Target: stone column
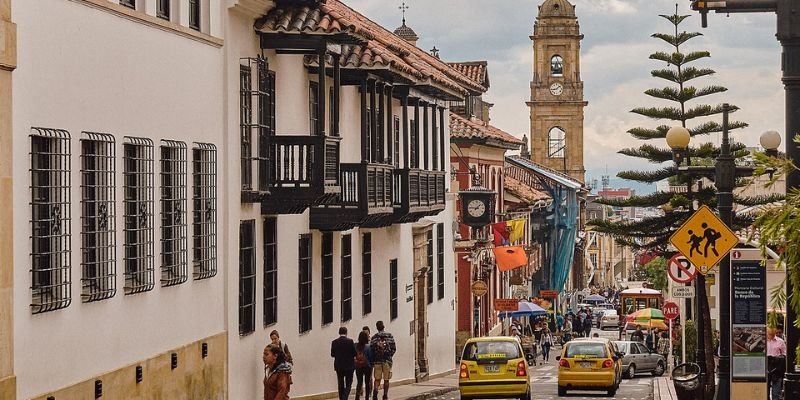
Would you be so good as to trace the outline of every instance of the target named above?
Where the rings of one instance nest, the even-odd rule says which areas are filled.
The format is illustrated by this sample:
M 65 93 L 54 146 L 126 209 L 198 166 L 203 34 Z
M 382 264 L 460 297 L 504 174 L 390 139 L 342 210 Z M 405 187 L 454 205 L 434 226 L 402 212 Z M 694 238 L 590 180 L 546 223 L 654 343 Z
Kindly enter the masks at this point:
M 12 72 L 16 67 L 16 25 L 11 22 L 11 0 L 0 0 L 0 226 L 4 227 L 0 231 L 0 398 L 10 400 L 16 399 L 16 387 L 13 366 L 13 263 L 12 220 L 12 125 L 11 121 L 12 105 L 12 95 L 11 80 Z

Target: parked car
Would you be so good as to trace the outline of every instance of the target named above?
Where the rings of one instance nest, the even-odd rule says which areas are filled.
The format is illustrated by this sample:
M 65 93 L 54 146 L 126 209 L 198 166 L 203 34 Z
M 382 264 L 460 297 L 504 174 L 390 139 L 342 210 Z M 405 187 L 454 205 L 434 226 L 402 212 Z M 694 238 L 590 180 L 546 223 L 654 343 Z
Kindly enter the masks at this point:
M 472 338 L 468 339 L 462 353 L 459 372 L 459 388 L 461 400 L 469 400 L 479 398 L 517 398 L 521 400 L 530 400 L 531 396 L 528 365 L 523 349 L 519 340 L 513 337 L 499 336 Z
M 619 317 L 616 310 L 612 309 L 607 309 L 602 311 L 596 319 L 597 323 L 597 327 L 602 330 L 609 327 L 617 329 L 619 325 Z
M 644 373 L 649 372 L 655 376 L 659 376 L 663 375 L 666 369 L 666 361 L 662 355 L 655 353 L 649 351 L 646 346 L 638 342 L 626 341 L 615 341 L 616 346 L 624 355 L 622 359 L 622 367 L 626 377 L 630 379 L 634 378 L 637 373 Z
M 606 390 L 609 396 L 614 396 L 622 380 L 622 368 L 621 359 L 622 355 L 611 340 L 600 338 L 578 338 L 565 344 L 562 349 L 561 355 L 555 358 L 559 362 L 558 375 L 558 396 L 565 396 L 568 390 Z

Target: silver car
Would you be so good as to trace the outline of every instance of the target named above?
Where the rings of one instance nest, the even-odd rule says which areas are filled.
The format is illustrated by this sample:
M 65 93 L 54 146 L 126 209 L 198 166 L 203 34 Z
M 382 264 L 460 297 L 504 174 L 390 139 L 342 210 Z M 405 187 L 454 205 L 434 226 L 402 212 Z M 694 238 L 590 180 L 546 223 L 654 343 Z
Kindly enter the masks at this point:
M 666 369 L 666 360 L 659 354 L 650 352 L 643 343 L 628 341 L 614 341 L 620 352 L 624 353 L 622 360 L 622 367 L 626 378 L 633 379 L 637 373 L 651 372 L 653 376 L 659 376 L 663 375 Z
M 601 312 L 596 318 L 597 322 L 597 327 L 602 330 L 608 327 L 615 329 L 617 329 L 619 325 L 619 317 L 616 310 L 610 309 L 606 309 Z

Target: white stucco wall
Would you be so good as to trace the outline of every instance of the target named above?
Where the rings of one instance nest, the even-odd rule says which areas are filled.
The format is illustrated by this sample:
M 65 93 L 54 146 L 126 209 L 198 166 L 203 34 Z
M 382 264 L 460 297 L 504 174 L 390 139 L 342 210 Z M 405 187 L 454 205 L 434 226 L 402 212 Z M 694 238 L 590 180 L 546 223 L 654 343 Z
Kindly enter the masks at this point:
M 222 124 L 222 50 L 217 46 L 179 36 L 173 32 L 154 28 L 78 2 L 54 0 L 16 1 L 12 18 L 18 25 L 19 65 L 14 75 L 13 129 L 18 139 L 14 141 L 14 224 L 18 228 L 15 237 L 14 311 L 15 361 L 19 398 L 26 398 L 87 379 L 178 346 L 225 331 L 223 295 L 227 253 L 221 238 L 218 244 L 218 276 L 197 282 L 192 279 L 190 263 L 188 281 L 175 287 L 160 287 L 158 281 L 160 262 L 160 223 L 154 229 L 154 264 L 157 282 L 153 291 L 124 296 L 122 177 L 122 144 L 124 135 L 149 137 L 157 147 L 161 138 L 185 141 L 190 148 L 193 141 L 221 144 Z M 30 268 L 30 141 L 27 137 L 32 126 L 65 129 L 71 133 L 71 235 L 72 304 L 68 308 L 36 315 L 31 315 Z M 116 140 L 116 242 L 116 295 L 111 299 L 90 303 L 81 303 L 80 154 L 81 131 L 111 132 Z M 218 209 L 226 208 L 226 180 L 218 179 Z M 154 197 L 158 199 L 159 165 L 156 159 Z M 219 172 L 224 171 L 225 156 L 218 153 Z M 215 0 L 209 10 L 218 17 L 220 11 Z M 160 204 L 155 200 L 154 217 L 159 219 Z M 187 214 L 191 219 L 192 201 L 187 198 Z M 187 152 L 187 171 L 191 171 L 191 152 Z M 191 241 L 189 236 L 189 259 L 191 263 Z

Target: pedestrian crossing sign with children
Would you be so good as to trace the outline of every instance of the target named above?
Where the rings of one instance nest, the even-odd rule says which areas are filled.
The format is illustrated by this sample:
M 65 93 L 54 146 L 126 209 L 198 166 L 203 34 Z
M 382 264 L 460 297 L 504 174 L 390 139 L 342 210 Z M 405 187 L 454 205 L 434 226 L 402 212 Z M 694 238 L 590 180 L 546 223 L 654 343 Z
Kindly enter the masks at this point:
M 703 273 L 709 271 L 738 244 L 738 238 L 732 230 L 707 206 L 702 206 L 670 237 L 670 241 L 677 249 L 683 255 Z

